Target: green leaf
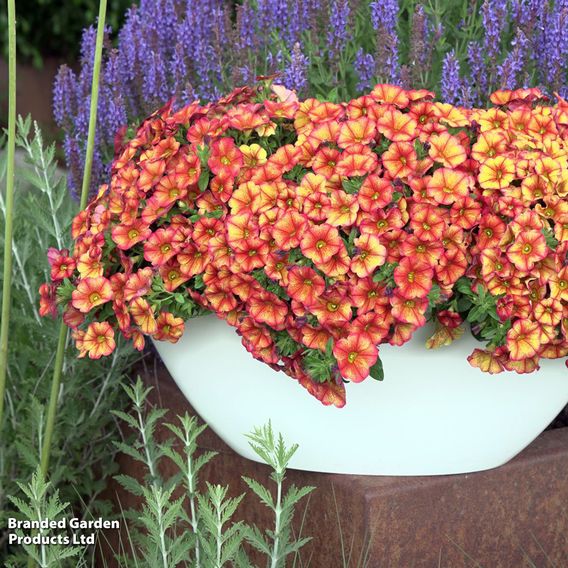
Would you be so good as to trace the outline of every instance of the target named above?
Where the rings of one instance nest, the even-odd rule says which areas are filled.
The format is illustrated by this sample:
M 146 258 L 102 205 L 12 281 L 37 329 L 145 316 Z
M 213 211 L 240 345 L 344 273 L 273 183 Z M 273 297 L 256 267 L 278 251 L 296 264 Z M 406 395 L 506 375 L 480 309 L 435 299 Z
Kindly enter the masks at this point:
M 365 178 L 360 176 L 351 178 L 347 178 L 342 182 L 342 186 L 345 192 L 349 194 L 357 194 L 360 189 L 363 182 Z
M 376 380 L 380 381 L 384 380 L 384 371 L 382 362 L 380 358 L 378 356 L 377 360 L 370 370 L 370 377 Z
M 199 178 L 198 181 L 198 187 L 201 192 L 203 192 L 208 188 L 210 175 L 208 170 L 204 169 L 201 173 Z

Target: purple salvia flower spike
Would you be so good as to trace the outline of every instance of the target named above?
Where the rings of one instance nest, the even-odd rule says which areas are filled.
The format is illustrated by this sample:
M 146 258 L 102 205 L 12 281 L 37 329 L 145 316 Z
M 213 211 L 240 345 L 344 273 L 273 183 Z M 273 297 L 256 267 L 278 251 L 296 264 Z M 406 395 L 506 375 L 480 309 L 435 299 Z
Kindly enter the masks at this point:
M 398 57 L 398 49 L 399 41 L 396 29 L 398 18 L 398 12 L 399 8 L 397 0 L 377 0 L 370 3 L 372 25 L 376 33 L 377 52 L 375 57 L 377 68 L 377 74 L 380 80 L 393 83 L 398 83 L 400 76 L 400 67 Z

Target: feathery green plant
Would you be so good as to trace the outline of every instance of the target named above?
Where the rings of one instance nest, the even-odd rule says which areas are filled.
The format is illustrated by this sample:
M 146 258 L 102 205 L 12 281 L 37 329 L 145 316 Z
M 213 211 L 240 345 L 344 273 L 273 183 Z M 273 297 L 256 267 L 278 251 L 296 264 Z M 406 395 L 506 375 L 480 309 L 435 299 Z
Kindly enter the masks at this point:
M 278 568 L 285 565 L 285 559 L 290 555 L 294 554 L 311 539 L 303 538 L 293 541 L 291 531 L 291 523 L 295 508 L 299 501 L 313 491 L 314 487 L 308 486 L 299 488 L 292 484 L 285 495 L 283 495 L 283 485 L 288 464 L 298 448 L 297 443 L 288 448 L 285 444 L 281 434 L 275 437 L 270 423 L 254 430 L 251 434 L 247 435 L 251 447 L 273 470 L 270 477 L 276 485 L 276 499 L 274 499 L 269 490 L 251 478 L 243 477 L 248 486 L 275 515 L 275 524 L 273 530 L 266 530 L 264 536 L 258 526 L 248 527 L 245 533 L 247 541 L 258 550 L 266 554 L 270 561 L 270 568 Z
M 38 317 L 39 286 L 48 279 L 44 252 L 50 247 L 64 248 L 69 245 L 69 231 L 75 208 L 68 198 L 65 176 L 57 169 L 54 146 L 45 147 L 40 129 L 29 118 L 17 120 L 16 142 L 21 161 L 16 178 L 16 197 L 14 205 L 12 253 L 15 261 L 11 289 L 13 300 L 8 358 L 5 417 L 0 429 L 0 526 L 5 526 L 5 518 L 14 514 L 13 503 L 6 497 L 26 498 L 16 481 L 26 483 L 37 469 L 45 436 L 46 405 L 50 392 L 49 374 L 53 364 L 60 326 L 57 320 Z M 96 361 L 77 359 L 74 347 L 68 344 L 63 374 L 67 379 L 58 390 L 59 410 L 55 424 L 49 481 L 51 488 L 58 488 L 62 501 L 69 502 L 69 515 L 87 518 L 109 513 L 109 506 L 98 498 L 115 471 L 114 456 L 116 451 L 111 441 L 120 435 L 116 419 L 109 411 L 127 401 L 119 382 L 137 357 L 130 347 L 122 343 L 109 361 Z M 0 566 L 17 552 L 13 546 L 9 548 L 6 540 L 0 539 Z M 7 212 L 4 195 L 0 191 L 0 223 L 4 223 Z M 6 173 L 6 153 L 0 151 L 0 183 Z M 61 565 L 76 567 L 78 558 L 63 560 Z M 0 234 L 0 248 L 5 244 Z M 4 261 L 0 249 L 0 262 Z
M 22 520 L 31 521 L 42 521 L 46 519 L 56 521 L 65 518 L 65 514 L 68 510 L 69 503 L 61 503 L 57 489 L 50 492 L 50 483 L 45 480 L 39 467 L 27 485 L 18 482 L 18 486 L 27 500 L 17 497 L 10 497 L 9 499 L 23 518 Z M 39 528 L 38 533 L 40 543 L 21 544 L 28 558 L 33 560 L 36 565 L 45 568 L 57 567 L 61 566 L 65 560 L 73 558 L 75 562 L 83 552 L 81 548 L 76 546 L 60 544 L 56 542 L 52 544 L 44 544 L 42 539 L 52 537 L 50 529 Z M 8 567 L 21 565 L 22 559 L 16 556 L 5 562 Z M 24 532 L 20 529 L 15 529 L 13 533 L 22 539 L 29 535 L 29 531 Z
M 199 426 L 195 417 L 178 417 L 178 424 L 164 424 L 175 436 L 182 447 L 178 449 L 170 442 L 158 443 L 155 438 L 155 429 L 166 413 L 163 409 L 149 408 L 147 397 L 151 389 L 145 389 L 139 378 L 134 385 L 123 387 L 134 407 L 131 414 L 120 411 L 114 412 L 137 434 L 134 443 L 117 443 L 117 448 L 145 467 L 146 475 L 142 481 L 129 476 L 121 475 L 115 477 L 126 490 L 142 498 L 143 506 L 141 511 L 126 511 L 123 516 L 131 522 L 130 537 L 134 558 L 130 558 L 131 563 L 141 567 L 155 567 L 194 566 L 204 568 L 218 568 L 231 565 L 238 568 L 250 565 L 246 546 L 251 545 L 267 557 L 267 566 L 274 568 L 283 567 L 288 557 L 296 553 L 310 540 L 306 538 L 293 539 L 291 527 L 295 509 L 300 500 L 315 488 L 311 487 L 296 488 L 293 484 L 284 495 L 285 471 L 298 446 L 287 447 L 281 435 L 275 436 L 271 424 L 256 429 L 248 436 L 252 448 L 273 470 L 271 477 L 276 485 L 276 495 L 257 481 L 249 478 L 243 478 L 249 487 L 274 513 L 274 529 L 263 532 L 257 527 L 232 520 L 244 496 L 228 497 L 229 488 L 207 482 L 205 491 L 199 491 L 199 471 L 215 456 L 215 452 L 205 452 L 196 457 L 197 440 L 205 427 Z M 177 473 L 165 480 L 160 473 L 160 465 L 164 459 L 169 459 L 177 467 Z M 129 558 L 124 552 L 119 560 L 128 565 Z

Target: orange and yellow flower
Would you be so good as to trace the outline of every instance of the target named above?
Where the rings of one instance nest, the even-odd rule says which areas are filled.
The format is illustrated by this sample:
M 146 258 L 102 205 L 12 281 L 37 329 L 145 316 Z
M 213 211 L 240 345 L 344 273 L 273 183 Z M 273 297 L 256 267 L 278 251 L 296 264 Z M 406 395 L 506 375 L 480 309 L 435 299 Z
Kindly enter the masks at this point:
M 111 300 L 113 296 L 112 288 L 109 279 L 102 277 L 96 278 L 86 278 L 80 281 L 76 288 L 72 293 L 72 305 L 82 313 L 88 313 L 93 309 Z
M 360 382 L 367 378 L 371 368 L 377 360 L 378 356 L 378 350 L 372 341 L 370 336 L 364 333 L 360 333 L 340 340 L 333 346 L 333 353 L 337 360 L 340 372 L 343 377 L 354 382 Z
M 116 344 L 114 337 L 114 331 L 108 322 L 93 322 L 88 327 L 81 341 L 82 348 L 88 355 L 92 359 L 98 359 L 104 356 L 108 356 L 114 351 Z

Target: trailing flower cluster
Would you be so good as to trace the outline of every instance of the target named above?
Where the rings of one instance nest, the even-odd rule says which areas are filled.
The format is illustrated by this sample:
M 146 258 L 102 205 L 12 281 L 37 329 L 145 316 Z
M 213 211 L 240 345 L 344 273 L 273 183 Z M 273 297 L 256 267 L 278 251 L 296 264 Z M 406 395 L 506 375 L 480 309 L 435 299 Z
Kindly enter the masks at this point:
M 209 310 L 236 327 L 246 349 L 256 358 L 289 374 L 325 404 L 344 406 L 346 381 L 360 382 L 367 377 L 382 378 L 379 344 L 403 345 L 428 319 L 436 325 L 428 347 L 444 346 L 461 335 L 466 321 L 476 337 L 487 344 L 470 355 L 470 364 L 490 373 L 512 370 L 522 373 L 537 370 L 540 358 L 560 358 L 568 356 L 568 103 L 560 97 L 555 105 L 547 104 L 539 90 L 498 91 L 490 97 L 495 106 L 487 110 L 461 108 L 433 101 L 434 93 L 379 84 L 368 94 L 341 104 L 308 99 L 300 102 L 292 92 L 267 82 L 255 89 L 242 88 L 213 104 L 191 104 L 175 112 L 169 104 L 152 115 L 118 151 L 110 181 L 73 223 L 74 250 L 49 250 L 52 282 L 42 285 L 41 314 L 55 314 L 58 303 L 64 305 L 64 320 L 71 328 L 80 355 L 96 358 L 112 353 L 118 333 L 142 350 L 145 336 L 176 342 L 183 333 L 185 319 Z

